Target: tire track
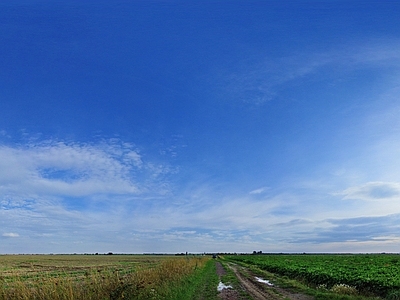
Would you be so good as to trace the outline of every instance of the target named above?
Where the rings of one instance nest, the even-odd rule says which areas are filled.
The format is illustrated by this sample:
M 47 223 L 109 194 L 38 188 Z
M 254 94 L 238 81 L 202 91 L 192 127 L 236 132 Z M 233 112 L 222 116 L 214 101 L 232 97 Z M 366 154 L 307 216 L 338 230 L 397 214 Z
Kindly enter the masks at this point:
M 284 298 L 282 297 L 281 297 L 275 293 L 273 289 L 269 288 L 264 289 L 260 286 L 254 282 L 253 282 L 244 274 L 245 270 L 241 267 L 232 264 L 228 264 L 228 267 L 233 271 L 235 275 L 238 279 L 240 283 L 249 295 L 255 300 L 263 300 L 267 299 L 274 300 L 279 300 Z
M 255 300 L 281 300 L 285 299 L 296 300 L 311 300 L 315 298 L 307 295 L 297 293 L 293 293 L 288 290 L 275 286 L 271 286 L 261 283 L 256 280 L 254 275 L 251 271 L 246 268 L 242 266 L 237 265 L 233 263 L 227 263 L 226 266 L 231 269 L 234 274 L 237 278 L 239 282 L 241 287 L 247 295 L 251 296 Z M 226 289 L 220 293 L 219 297 L 224 300 L 237 300 L 248 299 L 247 297 L 243 298 L 236 290 Z M 220 262 L 216 262 L 217 266 L 217 272 L 220 276 L 224 274 L 224 269 Z

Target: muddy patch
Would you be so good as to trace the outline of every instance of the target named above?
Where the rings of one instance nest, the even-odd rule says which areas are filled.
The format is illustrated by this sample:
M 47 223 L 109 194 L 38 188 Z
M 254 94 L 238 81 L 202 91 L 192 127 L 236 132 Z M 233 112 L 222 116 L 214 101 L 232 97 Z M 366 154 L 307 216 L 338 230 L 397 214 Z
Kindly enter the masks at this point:
M 281 300 L 285 299 L 296 300 L 310 300 L 315 298 L 306 295 L 293 293 L 288 290 L 277 287 L 273 283 L 266 279 L 259 277 L 255 276 L 248 268 L 231 263 L 226 264 L 232 271 L 235 275 L 238 280 L 240 285 L 240 289 L 243 291 L 253 299 L 256 300 L 262 300 L 266 299 L 275 300 Z M 243 299 L 247 299 L 249 298 L 240 295 L 239 292 L 233 289 L 223 289 L 219 295 L 221 299 L 238 300 Z M 218 262 L 216 262 L 220 264 L 220 270 L 221 274 L 225 274 L 226 272 L 221 264 Z M 218 273 L 218 266 L 217 271 Z
M 215 262 L 216 264 L 216 272 L 219 277 L 220 277 L 226 274 L 226 271 L 220 262 Z
M 216 262 L 216 272 L 219 277 L 220 281 L 219 285 L 218 285 L 217 289 L 219 293 L 218 296 L 220 299 L 227 300 L 241 300 L 240 295 L 236 290 L 235 291 L 231 285 L 226 285 L 221 281 L 221 277 L 226 274 L 226 271 L 220 262 Z

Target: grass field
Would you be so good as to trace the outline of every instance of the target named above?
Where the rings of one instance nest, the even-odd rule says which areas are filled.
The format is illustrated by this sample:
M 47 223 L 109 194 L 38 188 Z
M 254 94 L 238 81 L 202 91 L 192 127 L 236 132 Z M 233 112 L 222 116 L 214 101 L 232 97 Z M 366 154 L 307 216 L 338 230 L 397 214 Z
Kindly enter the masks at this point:
M 158 256 L 154 255 L 2 255 L 0 259 L 0 299 L 122 299 L 195 299 L 195 294 L 209 294 L 208 299 L 212 299 L 214 294 L 213 290 L 217 283 L 218 278 L 214 278 L 213 282 L 205 283 L 203 278 L 212 277 L 214 263 L 209 257 L 197 256 L 190 256 L 182 257 L 162 255 Z M 203 281 L 202 286 L 198 284 Z

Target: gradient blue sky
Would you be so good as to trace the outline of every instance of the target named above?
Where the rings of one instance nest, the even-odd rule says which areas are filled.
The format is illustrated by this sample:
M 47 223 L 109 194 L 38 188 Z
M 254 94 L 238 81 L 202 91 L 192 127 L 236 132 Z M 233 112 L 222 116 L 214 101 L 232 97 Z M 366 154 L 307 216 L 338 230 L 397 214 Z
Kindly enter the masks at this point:
M 0 253 L 167 252 L 250 252 L 254 250 L 269 252 L 399 252 L 400 245 L 400 1 L 98 1 L 3 0 L 0 7 Z

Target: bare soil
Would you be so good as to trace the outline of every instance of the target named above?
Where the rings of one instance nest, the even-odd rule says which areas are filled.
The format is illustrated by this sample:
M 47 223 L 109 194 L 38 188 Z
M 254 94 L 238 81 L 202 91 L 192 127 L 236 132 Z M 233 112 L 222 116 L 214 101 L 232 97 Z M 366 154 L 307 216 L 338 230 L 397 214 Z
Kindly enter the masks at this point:
M 310 296 L 292 292 L 286 289 L 280 288 L 276 286 L 271 286 L 257 281 L 254 274 L 246 268 L 235 264 L 229 263 L 228 266 L 233 272 L 237 278 L 240 284 L 240 288 L 246 293 L 241 293 L 234 289 L 225 289 L 220 292 L 219 297 L 224 300 L 235 300 L 250 299 L 242 294 L 246 294 L 255 300 L 262 300 L 266 299 L 277 300 L 287 299 L 294 300 L 311 300 L 314 298 Z M 226 272 L 226 271 L 220 262 L 216 262 L 217 272 L 218 276 L 223 276 Z

